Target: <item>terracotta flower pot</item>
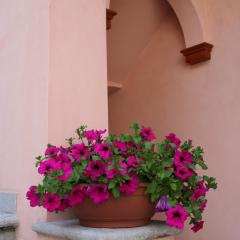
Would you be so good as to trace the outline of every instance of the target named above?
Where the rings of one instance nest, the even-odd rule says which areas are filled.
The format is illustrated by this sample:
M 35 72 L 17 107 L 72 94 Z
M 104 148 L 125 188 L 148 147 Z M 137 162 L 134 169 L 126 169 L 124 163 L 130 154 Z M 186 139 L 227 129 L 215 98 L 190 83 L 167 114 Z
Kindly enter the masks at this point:
M 117 199 L 111 196 L 106 202 L 100 204 L 96 204 L 92 203 L 90 199 L 86 199 L 83 204 L 75 207 L 75 212 L 80 221 L 80 223 L 82 226 L 98 228 L 118 228 L 133 227 L 142 226 L 149 223 L 150 220 L 154 213 L 155 204 L 151 203 L 149 196 L 144 193 L 146 189 L 146 184 L 141 184 L 137 190 L 132 194 L 123 194 Z

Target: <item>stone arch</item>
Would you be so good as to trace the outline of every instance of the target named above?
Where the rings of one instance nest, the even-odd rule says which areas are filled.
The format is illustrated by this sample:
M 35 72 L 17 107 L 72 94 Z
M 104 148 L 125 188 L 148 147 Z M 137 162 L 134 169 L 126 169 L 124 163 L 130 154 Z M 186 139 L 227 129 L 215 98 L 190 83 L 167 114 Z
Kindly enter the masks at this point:
M 192 0 L 180 0 L 182 1 L 176 0 L 168 0 L 172 8 L 176 14 L 183 31 L 186 47 L 190 47 L 195 45 L 206 41 L 205 36 L 203 25 L 203 24 L 196 8 Z
M 211 58 L 211 52 L 213 45 L 208 43 L 206 37 L 206 30 L 204 26 L 204 22 L 195 2 L 195 0 L 167 0 L 171 6 L 176 15 L 178 19 L 183 32 L 185 44 L 186 48 L 180 52 L 186 57 L 186 63 L 194 64 L 208 60 Z M 107 7 L 109 8 L 111 0 L 107 0 Z

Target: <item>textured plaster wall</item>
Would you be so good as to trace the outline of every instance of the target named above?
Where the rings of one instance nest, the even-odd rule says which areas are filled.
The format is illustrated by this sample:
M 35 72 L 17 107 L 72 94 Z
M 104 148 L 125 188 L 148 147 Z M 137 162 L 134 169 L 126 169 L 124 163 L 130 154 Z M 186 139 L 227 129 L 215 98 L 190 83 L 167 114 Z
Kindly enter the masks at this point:
M 134 41 L 141 41 L 141 35 L 136 31 L 139 14 L 145 14 L 144 7 L 140 4 L 134 4 L 135 12 L 131 12 L 132 15 L 125 16 L 129 10 L 118 11 L 118 5 L 121 5 L 121 1 L 111 0 L 111 7 L 119 12 L 112 29 L 108 34 L 109 63 L 110 73 L 116 71 L 114 75 L 118 76 L 117 80 L 123 84 L 123 89 L 110 96 L 109 103 L 110 127 L 111 132 L 119 132 L 125 130 L 132 121 L 137 121 L 143 124 L 153 126 L 159 136 L 163 136 L 170 132 L 176 132 L 180 137 L 193 139 L 194 143 L 202 145 L 205 150 L 205 158 L 209 166 L 208 174 L 218 177 L 219 189 L 209 194 L 209 204 L 204 216 L 207 223 L 204 230 L 195 235 L 186 229 L 182 235 L 177 238 L 183 240 L 217 239 L 222 240 L 229 239 L 238 240 L 239 236 L 238 217 L 240 213 L 238 206 L 239 193 L 237 190 L 240 183 L 238 171 L 240 165 L 238 159 L 238 133 L 240 129 L 240 110 L 239 77 L 240 73 L 239 66 L 240 53 L 238 46 L 240 39 L 239 29 L 240 25 L 239 17 L 240 5 L 239 1 L 214 0 L 204 1 L 193 1 L 201 16 L 205 16 L 204 22 L 207 28 L 209 38 L 214 47 L 211 61 L 193 66 L 186 65 L 183 58 L 179 52 L 184 46 L 184 40 L 176 18 L 169 8 L 163 6 L 165 1 L 159 1 L 163 4 L 159 14 L 167 16 L 162 20 L 158 29 L 149 36 L 149 40 L 138 54 L 134 55 L 126 73 L 122 75 L 122 68 L 125 64 L 126 59 L 134 50 L 131 45 L 122 45 L 123 40 L 126 44 L 128 37 L 130 44 L 133 40 L 133 36 L 125 33 L 130 31 L 126 24 L 122 24 L 126 18 L 132 18 L 134 22 L 131 26 L 134 33 Z M 154 1 L 145 1 L 147 5 Z M 123 4 L 120 8 L 128 7 Z M 143 19 L 148 23 L 148 18 Z M 140 29 L 145 32 L 145 28 Z

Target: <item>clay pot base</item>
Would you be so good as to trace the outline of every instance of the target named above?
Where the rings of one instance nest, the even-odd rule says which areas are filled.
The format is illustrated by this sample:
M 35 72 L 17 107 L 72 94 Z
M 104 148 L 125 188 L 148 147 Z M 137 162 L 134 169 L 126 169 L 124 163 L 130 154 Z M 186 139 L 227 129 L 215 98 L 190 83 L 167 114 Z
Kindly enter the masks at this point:
M 80 225 L 87 227 L 100 228 L 124 228 L 137 227 L 145 225 L 149 223 L 151 218 L 154 213 L 155 204 L 150 201 L 149 196 L 144 194 L 146 189 L 146 185 L 142 184 L 133 194 L 123 194 L 117 199 L 111 196 L 107 201 L 101 204 L 96 204 L 92 203 L 89 199 L 86 199 L 83 204 L 75 207 L 75 212 L 80 221 Z

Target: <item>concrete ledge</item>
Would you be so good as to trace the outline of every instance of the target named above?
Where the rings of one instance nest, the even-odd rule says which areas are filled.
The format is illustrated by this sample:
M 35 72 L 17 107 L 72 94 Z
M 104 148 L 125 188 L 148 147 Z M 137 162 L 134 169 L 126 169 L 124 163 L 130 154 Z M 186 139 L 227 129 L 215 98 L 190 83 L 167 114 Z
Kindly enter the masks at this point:
M 16 214 L 1 212 L 0 213 L 0 231 L 1 229 L 3 230 L 7 228 L 13 228 L 13 229 L 17 227 L 19 223 L 17 218 L 16 215 Z
M 0 192 L 0 212 L 16 213 L 16 208 L 17 194 L 12 192 Z
M 78 220 L 64 220 L 66 221 L 50 222 L 43 222 L 37 223 L 32 226 L 33 231 L 38 233 L 69 240 L 130 240 L 150 240 L 157 239 L 162 237 L 175 235 L 181 232 L 180 230 L 167 226 L 165 223 L 158 221 L 153 221 L 148 225 L 142 227 L 130 228 L 113 229 L 101 228 L 89 228 L 80 226 Z

